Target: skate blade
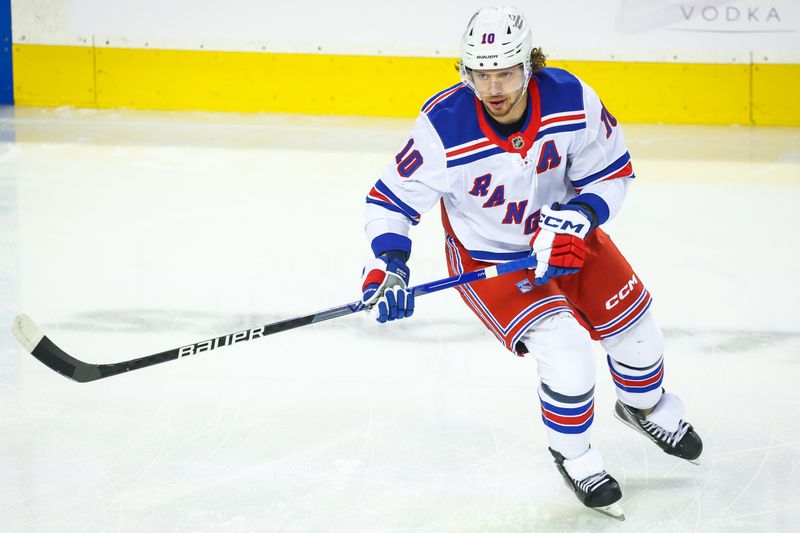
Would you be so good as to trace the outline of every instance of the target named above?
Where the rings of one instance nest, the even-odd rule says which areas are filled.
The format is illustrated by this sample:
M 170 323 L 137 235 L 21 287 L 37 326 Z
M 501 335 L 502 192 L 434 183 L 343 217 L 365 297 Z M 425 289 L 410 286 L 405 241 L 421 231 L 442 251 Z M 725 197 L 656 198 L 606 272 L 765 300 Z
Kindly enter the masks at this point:
M 643 432 L 640 428 L 633 424 L 629 421 L 621 416 L 615 411 L 614 413 L 614 417 L 631 429 L 637 433 L 643 435 L 648 438 L 651 438 L 647 433 Z
M 597 507 L 592 509 L 606 515 L 621 521 L 625 521 L 625 517 L 621 505 L 618 503 L 614 503 L 604 507 Z

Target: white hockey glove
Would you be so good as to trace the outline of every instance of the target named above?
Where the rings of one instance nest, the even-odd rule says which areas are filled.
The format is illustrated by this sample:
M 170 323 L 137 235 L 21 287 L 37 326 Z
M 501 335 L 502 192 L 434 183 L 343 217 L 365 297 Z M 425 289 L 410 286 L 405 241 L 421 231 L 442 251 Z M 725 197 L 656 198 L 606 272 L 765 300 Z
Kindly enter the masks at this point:
M 410 317 L 414 310 L 414 298 L 412 293 L 406 290 L 410 274 L 410 270 L 402 259 L 381 256 L 367 261 L 362 274 L 362 302 L 366 307 L 371 309 L 376 319 L 379 323 Z

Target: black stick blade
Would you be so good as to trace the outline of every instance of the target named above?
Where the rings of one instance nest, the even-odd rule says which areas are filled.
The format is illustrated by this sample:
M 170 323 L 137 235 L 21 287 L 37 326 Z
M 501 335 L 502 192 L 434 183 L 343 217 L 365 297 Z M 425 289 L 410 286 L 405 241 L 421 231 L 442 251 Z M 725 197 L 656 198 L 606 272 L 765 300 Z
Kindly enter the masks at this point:
M 39 327 L 26 314 L 20 314 L 15 319 L 11 327 L 12 332 L 24 348 L 41 362 L 51 369 L 66 377 L 79 382 L 93 381 L 102 377 L 100 370 L 97 365 L 88 364 L 74 358 L 62 350 L 45 336 Z

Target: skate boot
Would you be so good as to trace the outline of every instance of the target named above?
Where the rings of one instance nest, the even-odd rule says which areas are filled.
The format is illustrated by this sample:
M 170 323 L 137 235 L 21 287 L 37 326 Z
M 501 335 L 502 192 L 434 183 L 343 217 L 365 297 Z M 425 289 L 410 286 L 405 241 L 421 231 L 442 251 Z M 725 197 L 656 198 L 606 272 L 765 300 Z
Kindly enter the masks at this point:
M 620 520 L 625 520 L 622 509 L 618 502 L 622 496 L 621 490 L 616 480 L 603 470 L 603 459 L 599 452 L 591 448 L 583 455 L 575 459 L 569 460 L 555 450 L 548 448 L 555 459 L 555 463 L 567 486 L 585 506 Z
M 648 437 L 668 454 L 684 459 L 697 464 L 695 460 L 701 455 L 703 447 L 701 438 L 694 430 L 691 424 L 683 420 L 685 408 L 681 400 L 676 396 L 665 392 L 654 408 L 649 412 L 628 406 L 617 400 L 615 407 L 615 414 L 617 418 L 627 425 Z

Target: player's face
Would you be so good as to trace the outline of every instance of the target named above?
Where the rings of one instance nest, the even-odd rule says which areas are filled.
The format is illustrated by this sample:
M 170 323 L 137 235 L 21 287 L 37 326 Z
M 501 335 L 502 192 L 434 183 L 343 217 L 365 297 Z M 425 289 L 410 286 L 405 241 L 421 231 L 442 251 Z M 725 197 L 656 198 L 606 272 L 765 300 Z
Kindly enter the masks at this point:
M 473 82 L 485 107 L 491 116 L 500 123 L 511 123 L 522 117 L 528 100 L 522 96 L 525 85 L 524 72 L 521 65 L 503 69 L 487 70 L 472 70 L 472 76 Z

